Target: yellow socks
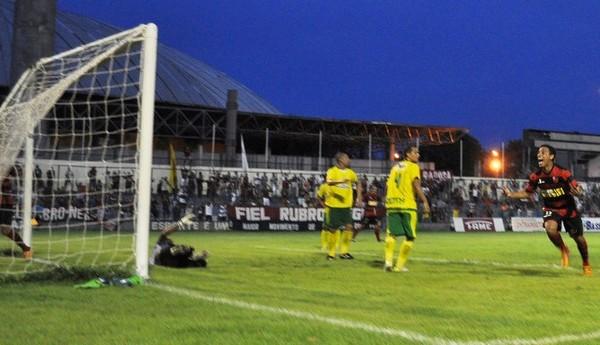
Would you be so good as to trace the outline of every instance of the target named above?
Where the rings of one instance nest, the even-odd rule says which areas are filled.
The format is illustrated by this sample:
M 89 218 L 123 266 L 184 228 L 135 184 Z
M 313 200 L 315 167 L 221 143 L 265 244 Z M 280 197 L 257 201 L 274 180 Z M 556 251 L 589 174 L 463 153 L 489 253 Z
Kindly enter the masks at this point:
M 399 269 L 403 268 L 414 245 L 414 242 L 405 240 L 405 241 L 401 244 L 399 254 L 396 265 L 395 267 Z
M 328 246 L 328 237 L 329 231 L 328 231 L 324 229 L 320 231 L 322 232 L 321 233 L 320 237 L 321 249 L 322 251 L 326 251 Z
M 340 231 L 338 230 L 334 232 L 328 231 L 327 230 L 328 244 L 327 242 L 328 255 L 332 257 L 335 257 L 336 253 L 336 249 L 337 243 L 339 240 L 340 235 Z
M 385 239 L 385 265 L 390 268 L 393 264 L 393 260 L 394 252 L 396 241 L 395 237 L 392 236 L 388 234 Z
M 349 249 L 350 245 L 353 235 L 353 231 L 351 230 L 344 230 L 342 234 L 341 233 L 340 253 L 343 254 L 349 253 Z

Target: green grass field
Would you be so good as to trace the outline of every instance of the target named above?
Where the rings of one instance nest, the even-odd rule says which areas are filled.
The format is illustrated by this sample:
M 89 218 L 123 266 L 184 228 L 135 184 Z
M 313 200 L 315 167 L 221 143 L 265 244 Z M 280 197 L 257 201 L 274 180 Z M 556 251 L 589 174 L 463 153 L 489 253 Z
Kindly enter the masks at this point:
M 584 278 L 580 272 L 580 259 L 573 241 L 564 236 L 571 249 L 571 269 L 558 269 L 559 254 L 542 233 L 497 233 L 491 234 L 421 233 L 408 265 L 409 273 L 386 273 L 382 270 L 383 244 L 375 242 L 372 233 L 362 232 L 351 250 L 356 260 L 326 261 L 319 247 L 319 233 L 233 233 L 182 233 L 173 235 L 174 241 L 210 251 L 209 268 L 180 270 L 152 267 L 150 284 L 132 288 L 111 287 L 89 290 L 73 289 L 74 282 L 48 282 L 4 283 L 0 285 L 0 344 L 357 344 L 444 344 L 448 345 L 559 344 L 600 344 L 600 275 Z M 595 248 L 600 247 L 600 234 L 587 234 L 593 264 L 599 261 Z M 59 246 L 53 246 L 54 250 L 65 250 Z

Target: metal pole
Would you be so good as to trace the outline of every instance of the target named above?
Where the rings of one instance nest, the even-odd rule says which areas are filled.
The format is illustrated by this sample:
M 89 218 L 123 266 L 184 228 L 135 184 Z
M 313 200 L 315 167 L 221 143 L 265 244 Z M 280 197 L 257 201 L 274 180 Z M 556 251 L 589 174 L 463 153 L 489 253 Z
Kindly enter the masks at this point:
M 501 175 L 503 179 L 505 176 L 505 166 L 504 168 L 505 160 L 505 147 L 504 142 L 502 142 L 501 147 Z
M 321 170 L 321 166 L 322 148 L 322 131 L 319 131 L 319 138 L 318 155 L 318 170 Z
M 216 127 L 215 123 L 214 125 L 213 123 L 212 130 L 212 137 L 211 156 L 211 171 L 213 167 L 214 169 L 214 163 L 215 145 Z
M 371 167 L 372 161 L 371 163 L 372 157 L 372 136 L 373 135 L 369 134 L 369 144 L 368 161 L 368 172 L 371 173 Z
M 460 176 L 463 177 L 463 141 L 461 138 L 460 143 Z
M 268 169 L 269 163 L 268 165 L 269 157 L 269 127 L 268 129 L 267 127 L 265 137 L 266 135 L 265 142 L 265 168 Z

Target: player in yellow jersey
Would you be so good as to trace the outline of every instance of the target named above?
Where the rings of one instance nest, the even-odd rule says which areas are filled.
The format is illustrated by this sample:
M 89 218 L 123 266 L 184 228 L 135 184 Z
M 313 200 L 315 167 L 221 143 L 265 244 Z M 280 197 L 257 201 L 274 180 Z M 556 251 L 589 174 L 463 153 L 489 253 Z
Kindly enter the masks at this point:
M 408 271 L 405 266 L 409 254 L 414 245 L 414 241 L 416 237 L 417 213 L 417 207 L 416 196 L 420 199 L 423 204 L 423 213 L 427 216 L 430 212 L 429 204 L 421 188 L 421 182 L 420 169 L 418 163 L 420 156 L 418 147 L 414 146 L 410 146 L 404 152 L 404 159 L 393 166 L 387 181 L 386 205 L 387 213 L 387 224 L 385 244 L 385 271 L 403 272 Z M 396 241 L 396 236 L 403 236 L 406 238 L 400 246 L 399 254 L 395 266 L 393 266 L 393 260 Z
M 318 187 L 316 195 L 318 200 L 320 204 L 324 209 L 324 221 L 328 218 L 329 211 L 325 201 L 327 197 L 329 186 L 325 181 Z M 327 251 L 328 235 L 328 231 L 327 226 L 325 222 L 323 222 L 323 226 L 321 232 L 320 241 L 321 239 L 321 249 L 323 252 Z
M 324 225 L 328 230 L 328 260 L 334 259 L 336 254 L 336 244 L 339 238 L 340 246 L 340 253 L 339 257 L 342 259 L 353 259 L 353 257 L 349 252 L 350 245 L 353 233 L 352 207 L 355 203 L 353 199 L 353 185 L 356 185 L 356 203 L 357 207 L 362 207 L 362 188 L 358 180 L 356 173 L 350 168 L 350 158 L 346 153 L 338 152 L 335 156 L 335 165 L 328 169 L 326 177 L 326 182 L 329 187 L 328 193 L 325 202 L 328 212 L 326 214 Z

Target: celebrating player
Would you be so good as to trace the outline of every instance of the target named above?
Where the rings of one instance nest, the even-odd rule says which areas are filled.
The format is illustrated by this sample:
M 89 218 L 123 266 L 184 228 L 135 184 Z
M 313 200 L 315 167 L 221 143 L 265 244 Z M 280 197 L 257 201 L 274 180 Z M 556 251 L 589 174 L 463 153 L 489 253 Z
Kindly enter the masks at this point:
M 16 176 L 16 169 L 12 168 L 8 177 L 2 180 L 0 195 L 0 230 L 2 234 L 12 240 L 20 247 L 23 252 L 23 257 L 26 259 L 32 259 L 32 250 L 23 240 L 19 234 L 12 228 L 12 221 L 14 214 L 14 193 L 12 188 L 13 180 Z
M 385 244 L 385 271 L 404 272 L 408 271 L 405 266 L 407 260 L 416 238 L 417 212 L 416 194 L 423 204 L 423 214 L 427 216 L 430 212 L 429 204 L 422 190 L 421 185 L 420 168 L 418 164 L 420 154 L 417 146 L 409 146 L 404 153 L 404 160 L 399 162 L 392 167 L 387 182 L 386 204 L 387 212 L 387 224 Z M 404 236 L 405 238 L 400 247 L 396 265 L 392 267 L 396 240 L 396 236 Z
M 592 270 L 589 260 L 587 242 L 583 235 L 583 226 L 579 211 L 577 210 L 574 196 L 582 195 L 582 188 L 572 176 L 570 171 L 559 166 L 554 163 L 556 152 L 552 146 L 546 145 L 541 145 L 538 150 L 537 157 L 540 169 L 530 174 L 528 184 L 524 190 L 514 192 L 504 186 L 504 191 L 508 198 L 520 199 L 529 198 L 538 188 L 544 202 L 543 209 L 543 225 L 549 239 L 561 252 L 561 267 L 569 267 L 569 249 L 564 243 L 560 234 L 561 224 L 577 244 L 583 263 L 583 275 L 592 276 Z
M 328 170 L 326 176 L 326 183 L 330 186 L 325 201 L 328 211 L 325 215 L 325 220 L 324 225 L 329 232 L 328 237 L 328 253 L 327 260 L 335 259 L 336 245 L 340 236 L 340 229 L 344 229 L 341 235 L 340 246 L 340 259 L 353 259 L 353 257 L 349 252 L 350 244 L 353 234 L 352 205 L 353 207 L 353 185 L 356 185 L 356 203 L 357 207 L 362 206 L 362 189 L 358 181 L 356 173 L 349 167 L 350 163 L 350 157 L 345 153 L 338 152 L 335 156 L 335 165 Z

